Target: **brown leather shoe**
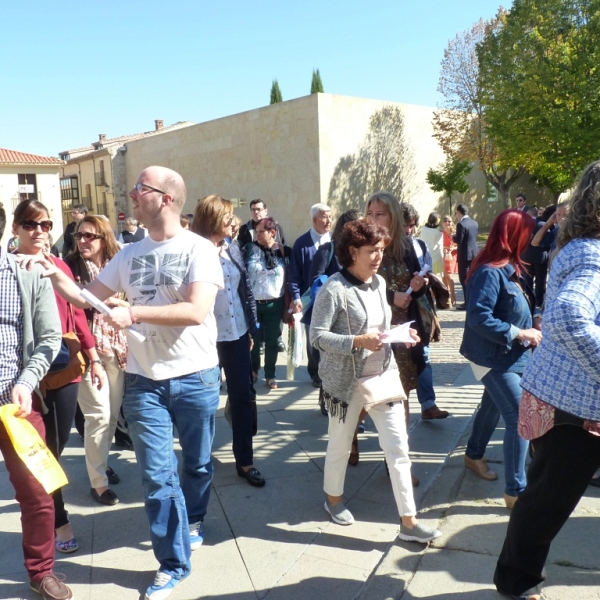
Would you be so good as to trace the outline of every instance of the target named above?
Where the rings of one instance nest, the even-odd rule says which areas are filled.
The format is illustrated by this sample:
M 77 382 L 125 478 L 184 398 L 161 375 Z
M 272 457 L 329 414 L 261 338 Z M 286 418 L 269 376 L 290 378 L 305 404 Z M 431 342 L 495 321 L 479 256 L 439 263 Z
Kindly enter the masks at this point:
M 472 459 L 466 455 L 464 455 L 464 461 L 466 468 L 470 469 L 480 477 L 485 480 L 492 481 L 498 479 L 497 474 L 490 469 L 484 459 L 480 459 L 478 460 Z
M 449 417 L 449 411 L 444 411 L 440 409 L 435 405 L 429 409 L 422 411 L 421 415 L 423 420 L 439 419 L 443 419 Z
M 505 493 L 504 495 L 504 499 L 506 506 L 511 511 L 515 504 L 518 499 L 518 496 L 512 497 L 514 496 L 510 496 Z
M 73 598 L 73 594 L 70 588 L 63 583 L 64 579 L 64 575 L 51 573 L 47 575 L 40 581 L 36 582 L 30 581 L 30 588 L 37 593 L 41 595 L 44 600 L 70 600 Z

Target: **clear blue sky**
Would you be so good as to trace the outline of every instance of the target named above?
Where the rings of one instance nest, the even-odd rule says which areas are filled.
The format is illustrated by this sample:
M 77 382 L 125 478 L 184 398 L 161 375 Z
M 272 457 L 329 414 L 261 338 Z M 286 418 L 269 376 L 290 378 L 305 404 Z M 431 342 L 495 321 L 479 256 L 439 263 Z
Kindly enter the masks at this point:
M 491 18 L 500 6 L 498 0 L 344 0 L 260 1 L 148 0 L 61 1 L 19 0 L 4 2 L 0 13 L 0 147 L 46 155 L 92 143 L 100 132 L 112 137 L 154 129 L 154 119 L 163 119 L 166 125 L 185 120 L 202 122 L 268 104 L 272 80 L 277 77 L 285 100 L 309 94 L 312 68 L 320 68 L 325 92 L 434 106 L 441 100 L 436 90 L 441 59 L 448 40 L 468 28 L 480 18 Z

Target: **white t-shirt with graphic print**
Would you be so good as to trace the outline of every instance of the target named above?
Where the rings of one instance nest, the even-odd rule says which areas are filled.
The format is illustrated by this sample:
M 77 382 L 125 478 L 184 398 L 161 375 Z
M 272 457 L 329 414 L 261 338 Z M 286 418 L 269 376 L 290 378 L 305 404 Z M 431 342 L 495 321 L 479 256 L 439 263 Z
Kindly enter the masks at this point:
M 128 300 L 132 306 L 158 306 L 171 305 L 186 300 L 188 284 L 194 282 L 214 283 L 220 290 L 223 286 L 223 275 L 216 248 L 211 242 L 187 230 L 183 230 L 168 241 L 156 242 L 149 236 L 122 249 L 99 274 L 98 280 L 115 292 L 125 292 Z M 141 375 L 154 380 L 161 380 L 186 375 L 215 366 L 219 363 L 216 349 L 217 329 L 213 307 L 200 326 L 170 327 L 141 323 L 134 326 L 146 339 L 141 342 L 128 335 L 128 355 L 126 372 Z

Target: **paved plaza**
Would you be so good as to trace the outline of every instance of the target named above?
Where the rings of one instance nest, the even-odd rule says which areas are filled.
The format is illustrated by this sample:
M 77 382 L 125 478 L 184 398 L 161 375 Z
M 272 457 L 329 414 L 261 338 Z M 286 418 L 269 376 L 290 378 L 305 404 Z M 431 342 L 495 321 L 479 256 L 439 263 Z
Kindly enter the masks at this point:
M 332 523 L 323 508 L 323 469 L 327 438 L 327 418 L 321 415 L 317 405 L 317 391 L 311 386 L 305 367 L 297 370 L 296 381 L 285 381 L 284 355 L 280 355 L 279 389 L 268 392 L 263 380 L 258 382 L 259 431 L 255 439 L 255 464 L 268 480 L 264 489 L 253 488 L 237 476 L 231 447 L 231 429 L 223 416 L 224 392 L 218 414 L 214 450 L 215 478 L 205 528 L 205 545 L 193 553 L 193 572 L 169 596 L 174 600 L 322 600 L 373 600 L 434 598 L 448 600 L 501 600 L 491 582 L 509 516 L 503 502 L 503 476 L 496 482 L 483 481 L 464 469 L 462 459 L 472 417 L 481 396 L 481 387 L 473 378 L 470 367 L 458 353 L 465 312 L 440 311 L 445 339 L 431 346 L 438 406 L 452 413 L 446 420 L 422 422 L 416 397 L 411 397 L 410 446 L 414 473 L 422 483 L 414 490 L 421 517 L 430 525 L 437 525 L 445 534 L 429 546 L 398 541 L 399 520 L 374 427 L 368 419 L 366 433 L 359 436 L 360 463 L 348 469 L 345 496 L 357 523 L 347 528 Z M 157 567 L 150 545 L 139 476 L 133 452 L 114 449 L 109 462 L 122 479 L 114 488 L 121 501 L 116 507 L 102 507 L 91 499 L 82 444 L 74 429 L 61 461 L 71 483 L 63 492 L 80 548 L 74 555 L 57 555 L 56 571 L 65 574 L 77 600 L 139 600 L 152 580 Z M 575 512 L 555 542 L 547 565 L 548 581 L 544 594 L 548 600 L 600 599 L 600 555 L 597 542 L 600 507 L 600 489 L 590 487 Z M 19 513 L 3 462 L 0 466 L 0 599 L 39 598 L 23 583 L 28 578 L 23 568 Z M 493 468 L 502 474 L 502 428 L 498 429 L 487 455 Z

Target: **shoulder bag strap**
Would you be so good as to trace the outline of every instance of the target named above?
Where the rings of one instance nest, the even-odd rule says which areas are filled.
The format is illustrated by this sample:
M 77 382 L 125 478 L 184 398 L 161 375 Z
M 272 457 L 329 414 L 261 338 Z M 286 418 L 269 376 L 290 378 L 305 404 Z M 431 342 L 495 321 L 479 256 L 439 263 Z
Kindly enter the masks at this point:
M 349 319 L 348 303 L 347 298 L 347 290 L 345 284 L 343 288 L 344 292 L 344 296 L 346 313 L 348 330 L 350 335 L 353 335 L 351 329 Z M 356 380 L 357 378 L 356 373 L 355 358 L 354 353 L 352 353 L 352 357 L 354 376 Z

